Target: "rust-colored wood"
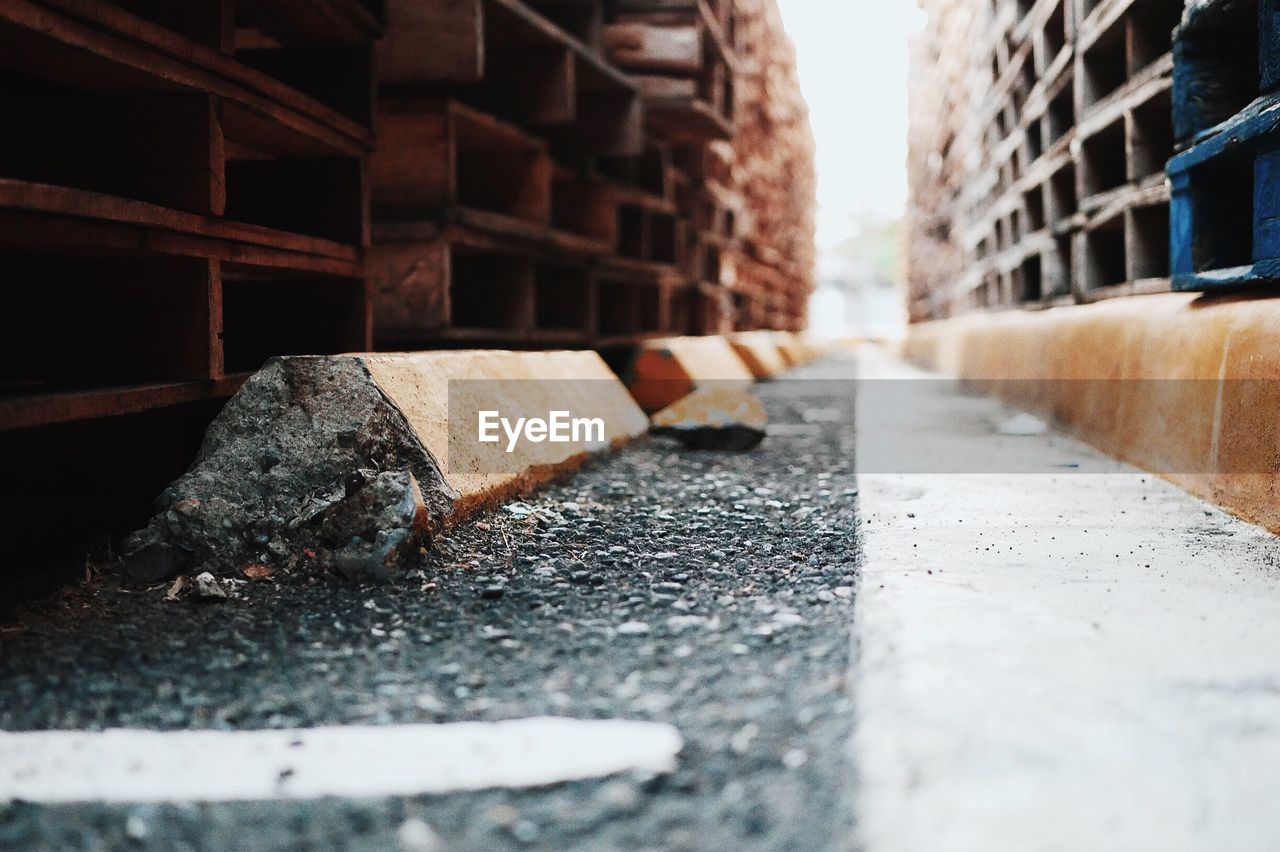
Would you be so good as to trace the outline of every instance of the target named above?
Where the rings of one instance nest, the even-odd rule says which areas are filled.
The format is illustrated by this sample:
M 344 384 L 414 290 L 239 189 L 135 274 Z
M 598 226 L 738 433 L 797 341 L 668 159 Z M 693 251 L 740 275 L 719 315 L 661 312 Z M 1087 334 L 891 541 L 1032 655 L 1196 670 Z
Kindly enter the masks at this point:
M 0 432 L 111 418 L 212 399 L 223 399 L 232 395 L 247 378 L 247 374 L 235 374 L 214 381 L 153 383 L 0 397 Z
M 325 45 L 366 45 L 385 34 L 384 21 L 365 4 L 357 0 L 235 0 L 236 16 L 242 24 L 253 27 L 286 44 Z M 170 4 L 173 0 L 158 0 Z
M 687 25 L 659 25 L 634 21 L 608 25 L 605 31 L 604 42 L 606 52 L 611 61 L 630 72 L 696 75 L 704 68 L 704 48 L 701 28 L 695 24 Z
M 464 208 L 504 215 L 540 226 L 550 221 L 552 163 L 542 142 L 525 131 L 453 101 L 430 98 L 404 98 L 385 102 L 380 122 L 381 143 L 371 159 L 374 216 L 386 221 L 439 217 L 453 208 Z
M 199 45 L 178 34 L 99 0 L 46 0 L 48 7 L 26 0 L 10 0 L 0 6 L 0 65 L 84 92 L 191 92 L 217 95 L 223 99 L 223 127 L 229 139 L 252 140 L 257 147 L 278 153 L 300 155 L 358 155 L 371 144 L 371 133 L 357 123 L 267 75 L 247 67 L 216 49 Z
M 464 82 L 481 80 L 484 68 L 482 0 L 387 0 L 387 35 L 377 47 L 377 76 L 384 84 L 403 85 L 445 81 Z
M 178 33 L 193 42 L 230 54 L 234 50 L 236 0 L 201 0 L 197 2 L 174 2 L 170 0 L 113 0 L 115 4 L 135 15 Z
M 323 258 L 347 264 L 348 272 L 358 270 L 359 252 L 355 247 L 324 239 L 282 232 L 274 229 L 191 214 L 152 204 L 81 190 L 0 178 L 0 211 L 95 221 L 104 224 L 146 229 L 135 237 L 135 250 L 145 251 L 151 248 L 146 232 L 152 229 L 206 241 L 209 252 L 214 250 L 213 243 L 235 244 Z M 0 226 L 0 243 L 12 244 L 16 240 L 38 237 L 36 224 L 20 230 L 17 226 L 21 220 L 11 219 L 8 228 Z
M 374 311 L 375 339 L 397 341 L 445 328 L 449 322 L 449 279 L 451 271 L 451 254 L 448 242 L 438 238 L 417 242 L 389 243 L 375 242 L 368 254 L 367 266 Z

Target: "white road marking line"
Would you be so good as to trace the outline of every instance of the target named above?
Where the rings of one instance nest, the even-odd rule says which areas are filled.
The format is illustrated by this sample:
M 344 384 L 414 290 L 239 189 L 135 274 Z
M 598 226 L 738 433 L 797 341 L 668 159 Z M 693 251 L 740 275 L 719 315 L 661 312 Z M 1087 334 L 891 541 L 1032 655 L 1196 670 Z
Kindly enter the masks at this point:
M 291 730 L 165 732 L 141 730 L 0 732 L 0 802 L 18 799 L 43 803 L 237 801 L 435 794 L 497 788 L 526 788 L 601 777 L 629 771 L 661 773 L 673 771 L 683 740 L 671 725 L 621 720 L 583 720 L 541 717 L 491 723 L 473 722 L 431 725 L 329 727 Z

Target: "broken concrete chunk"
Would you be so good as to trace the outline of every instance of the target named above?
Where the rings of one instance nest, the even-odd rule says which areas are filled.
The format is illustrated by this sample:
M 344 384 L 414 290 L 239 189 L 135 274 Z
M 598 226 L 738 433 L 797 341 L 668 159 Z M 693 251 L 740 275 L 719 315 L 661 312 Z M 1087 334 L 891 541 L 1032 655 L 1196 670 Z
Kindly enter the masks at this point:
M 158 515 L 125 543 L 125 570 L 132 580 L 153 581 L 203 565 L 225 566 L 227 573 L 244 564 L 280 561 L 274 550 L 295 558 L 309 549 L 323 557 L 327 537 L 334 541 L 351 532 L 340 544 L 345 549 L 360 529 L 362 565 L 372 558 L 377 526 L 390 517 L 397 523 L 380 542 L 388 553 L 403 544 L 411 529 L 424 530 L 440 524 L 451 510 L 456 495 L 398 407 L 381 390 L 360 357 L 275 359 L 249 379 L 209 428 L 195 465 L 161 495 Z M 405 524 L 401 516 L 408 503 L 426 516 Z M 373 514 L 363 520 L 355 517 L 361 507 Z M 405 496 L 405 482 L 420 493 Z
M 653 415 L 651 431 L 676 438 L 687 448 L 700 450 L 745 451 L 754 448 L 764 439 L 767 425 L 767 415 L 761 401 L 747 390 L 737 387 L 722 387 L 717 389 L 696 391 L 678 402 Z
M 409 472 L 376 472 L 362 469 L 348 479 L 342 496 L 331 503 L 314 519 L 322 547 L 319 564 L 351 580 L 366 582 L 386 580 L 389 576 L 389 568 L 398 560 L 419 547 L 427 535 L 425 504 L 421 500 L 417 483 Z

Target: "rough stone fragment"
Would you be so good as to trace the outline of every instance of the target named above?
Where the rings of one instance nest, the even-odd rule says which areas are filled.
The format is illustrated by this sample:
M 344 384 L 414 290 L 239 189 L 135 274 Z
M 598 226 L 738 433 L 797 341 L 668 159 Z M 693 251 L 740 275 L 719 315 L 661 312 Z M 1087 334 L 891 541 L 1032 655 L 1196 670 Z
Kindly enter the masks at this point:
M 260 563 L 253 563 L 242 567 L 242 574 L 248 579 L 252 581 L 259 581 L 268 580 L 273 575 L 274 571 L 271 567 Z
M 419 543 L 426 530 L 426 512 L 413 476 L 406 471 L 380 473 L 370 470 L 360 470 L 348 479 L 340 496 L 330 502 L 313 518 L 323 550 L 320 565 L 333 570 L 351 580 L 373 581 L 387 579 L 389 565 Z
M 199 574 L 194 578 L 193 589 L 194 595 L 199 598 L 212 600 L 217 599 L 226 599 L 228 596 L 226 591 L 219 582 L 211 573 L 206 571 Z
M 687 448 L 701 450 L 745 451 L 754 448 L 764 439 L 767 425 L 767 417 L 763 404 L 749 391 L 736 387 L 722 387 L 709 390 L 697 391 L 653 416 L 651 431 L 676 438 Z
M 177 576 L 168 589 L 165 596 L 165 600 L 171 602 L 179 600 L 187 590 L 190 583 L 189 578 L 184 575 Z
M 414 503 L 424 515 L 414 528 L 425 531 L 442 522 L 452 507 L 455 494 L 397 406 L 380 389 L 359 357 L 275 359 L 249 379 L 209 428 L 193 467 L 161 494 L 153 521 L 126 541 L 125 570 L 132 580 L 153 581 L 205 564 L 236 566 L 251 562 L 271 564 L 269 542 L 282 536 L 289 555 L 296 558 L 310 548 L 323 562 L 345 574 L 367 575 L 373 563 L 404 544 L 409 527 L 402 523 L 380 539 L 356 514 L 357 505 L 402 521 L 404 493 L 392 498 L 393 485 L 416 480 Z M 366 485 L 386 473 L 392 476 L 363 494 L 354 477 Z M 351 533 L 334 551 L 327 543 L 339 541 L 343 533 Z

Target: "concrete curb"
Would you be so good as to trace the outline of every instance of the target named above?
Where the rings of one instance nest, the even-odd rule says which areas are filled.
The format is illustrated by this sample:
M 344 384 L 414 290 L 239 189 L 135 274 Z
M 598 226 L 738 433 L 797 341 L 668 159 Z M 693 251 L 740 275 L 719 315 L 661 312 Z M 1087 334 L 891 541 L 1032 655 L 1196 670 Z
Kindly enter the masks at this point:
M 126 569 L 136 579 L 152 581 L 176 574 L 240 570 L 252 564 L 289 565 L 303 560 L 357 579 L 378 579 L 403 555 L 437 532 L 480 510 L 574 470 L 594 454 L 610 450 L 646 432 L 650 422 L 596 352 L 449 351 L 275 358 L 251 377 L 210 426 L 195 464 L 159 497 L 157 516 L 125 543 Z M 536 417 L 544 422 L 540 439 L 517 424 L 514 430 L 494 424 L 494 441 L 481 441 L 477 426 L 486 410 L 519 424 Z M 555 443 L 547 439 L 546 426 L 555 412 L 595 422 Z
M 628 388 L 638 405 L 646 412 L 652 413 L 668 407 L 701 387 L 724 384 L 747 386 L 753 383 L 755 376 L 735 351 L 727 338 L 719 336 L 654 339 L 640 344 L 631 367 Z
M 629 395 L 623 384 L 594 351 L 517 352 L 494 350 L 476 350 L 359 355 L 382 390 L 398 406 L 426 448 L 440 464 L 446 482 L 458 492 L 448 523 L 531 489 L 581 465 L 589 457 L 606 449 L 581 440 L 558 444 L 521 442 L 507 459 L 498 459 L 499 445 L 490 453 L 480 452 L 477 445 L 458 440 L 455 423 L 451 447 L 451 414 L 473 413 L 484 408 L 522 413 L 561 411 L 590 414 L 604 420 L 607 448 L 616 448 L 645 433 L 649 421 Z
M 734 351 L 758 380 L 771 379 L 788 370 L 789 364 L 773 332 L 765 331 L 735 333 L 728 338 Z
M 806 333 L 786 332 L 765 332 L 772 336 L 776 345 L 781 352 L 789 368 L 799 367 L 811 363 L 829 352 L 833 347 L 831 343 L 821 340 Z
M 983 386 L 1018 405 L 1043 412 L 1110 455 L 1153 472 L 1253 522 L 1280 533 L 1280 439 L 1275 426 L 1280 407 L 1280 301 L 1263 298 L 1198 298 L 1192 293 L 1127 298 L 1037 312 L 972 315 L 911 327 L 902 355 L 921 366 Z M 1123 393 L 1096 394 L 1101 382 L 1125 382 Z

